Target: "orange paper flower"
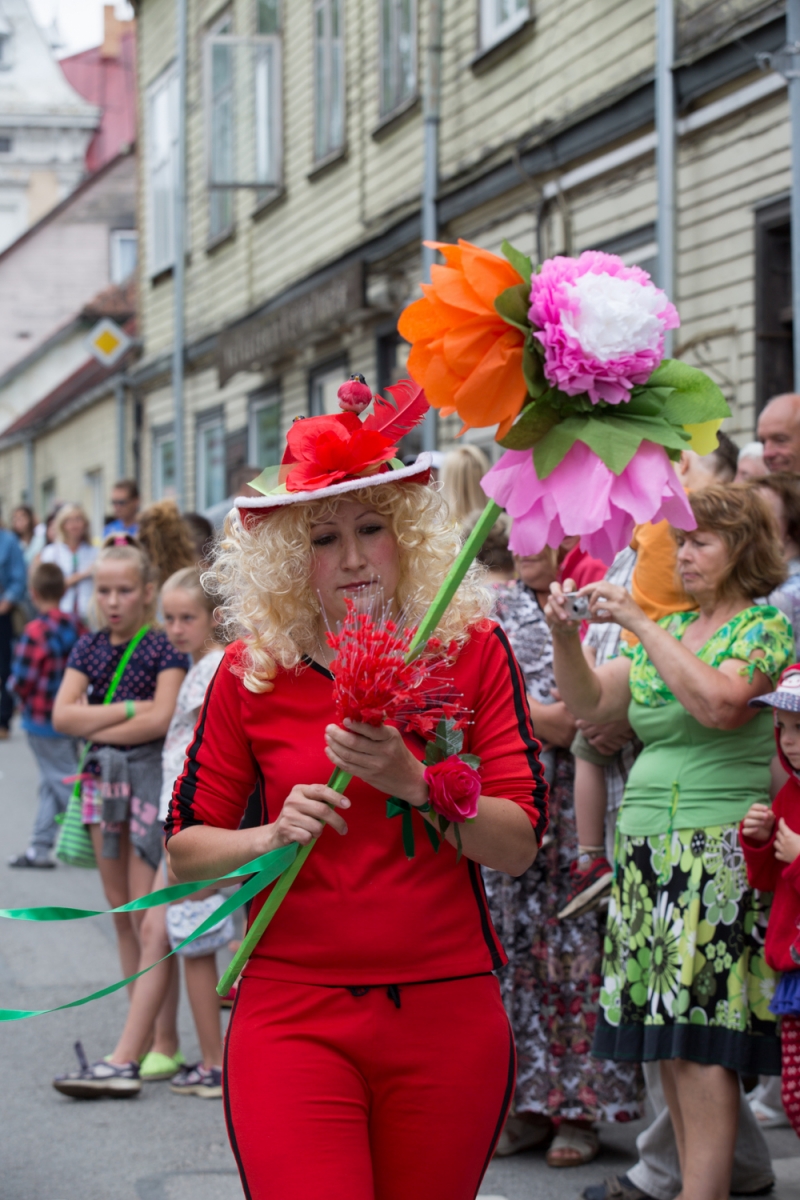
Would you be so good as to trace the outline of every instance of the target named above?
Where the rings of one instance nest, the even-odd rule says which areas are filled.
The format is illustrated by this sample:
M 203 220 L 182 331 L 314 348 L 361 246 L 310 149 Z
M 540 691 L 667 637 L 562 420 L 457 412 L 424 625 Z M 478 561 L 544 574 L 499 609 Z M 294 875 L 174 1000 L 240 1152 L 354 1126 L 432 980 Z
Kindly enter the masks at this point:
M 522 369 L 524 333 L 504 321 L 494 308 L 494 300 L 508 288 L 524 282 L 508 261 L 460 239 L 458 244 L 427 243 L 443 252 L 447 266 L 434 265 L 431 271 L 432 283 L 421 287 L 425 297 L 411 304 L 402 314 L 398 327 L 400 334 L 413 345 L 408 358 L 408 372 L 424 390 L 430 404 L 445 416 L 457 411 L 466 428 L 490 426 L 499 423 L 498 438 L 505 436 L 528 396 Z

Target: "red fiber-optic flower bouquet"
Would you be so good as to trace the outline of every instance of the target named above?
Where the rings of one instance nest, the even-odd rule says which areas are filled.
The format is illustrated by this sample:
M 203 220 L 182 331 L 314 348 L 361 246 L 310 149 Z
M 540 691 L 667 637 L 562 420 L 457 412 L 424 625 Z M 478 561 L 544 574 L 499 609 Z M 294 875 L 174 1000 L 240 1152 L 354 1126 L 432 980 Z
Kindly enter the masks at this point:
M 414 732 L 427 740 L 424 761 L 432 802 L 419 812 L 435 811 L 441 835 L 454 822 L 459 858 L 461 849 L 457 822 L 474 819 L 480 787 L 476 769 L 480 760 L 474 756 L 459 754 L 463 745 L 463 730 L 469 716 L 440 675 L 441 668 L 455 657 L 458 648 L 452 643 L 442 655 L 442 641 L 431 638 L 422 654 L 409 660 L 409 652 L 416 630 L 381 615 L 377 621 L 371 611 L 359 611 L 353 600 L 347 600 L 347 615 L 338 633 L 327 633 L 328 644 L 337 652 L 330 668 L 335 680 L 334 695 L 339 722 L 350 720 L 376 726 L 391 720 L 404 732 Z M 415 857 L 412 806 L 395 796 L 387 800 L 387 817 L 402 816 L 402 837 L 407 858 Z M 439 852 L 440 836 L 427 820 L 424 826 L 435 851 Z M 442 804 L 435 801 L 441 792 Z

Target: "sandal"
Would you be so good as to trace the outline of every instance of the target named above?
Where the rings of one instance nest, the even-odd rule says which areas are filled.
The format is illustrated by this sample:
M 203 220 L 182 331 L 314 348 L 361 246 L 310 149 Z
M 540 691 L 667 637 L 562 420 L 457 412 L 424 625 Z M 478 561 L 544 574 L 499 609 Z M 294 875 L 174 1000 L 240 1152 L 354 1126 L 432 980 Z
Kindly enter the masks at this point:
M 551 1167 L 569 1167 L 586 1165 L 596 1157 L 599 1151 L 599 1137 L 593 1128 L 576 1125 L 566 1121 L 562 1121 L 546 1156 L 547 1165 Z
M 521 1116 L 508 1116 L 494 1152 L 495 1157 L 506 1157 L 540 1145 L 552 1136 L 552 1122 L 547 1118 L 543 1118 L 533 1121 Z
M 80 1070 L 56 1077 L 53 1081 L 53 1087 L 62 1094 L 78 1099 L 90 1099 L 102 1097 L 119 1098 L 128 1098 L 138 1095 L 142 1087 L 137 1063 L 114 1064 L 103 1060 L 90 1064 L 87 1059 L 81 1042 L 75 1042 L 75 1050 Z

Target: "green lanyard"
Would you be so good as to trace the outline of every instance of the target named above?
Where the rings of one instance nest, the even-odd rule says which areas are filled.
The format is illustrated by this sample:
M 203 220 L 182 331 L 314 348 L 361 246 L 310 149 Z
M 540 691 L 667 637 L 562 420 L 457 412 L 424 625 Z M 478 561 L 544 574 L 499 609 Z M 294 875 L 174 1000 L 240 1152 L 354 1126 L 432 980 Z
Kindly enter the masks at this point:
M 145 625 L 138 630 L 129 643 L 125 650 L 115 671 L 102 703 L 110 704 L 133 654 L 150 629 L 151 625 Z
M 138 646 L 150 629 L 150 625 L 145 625 L 139 629 L 127 646 L 114 673 L 102 702 L 104 704 L 110 704 L 115 693 L 133 654 Z M 77 773 L 78 777 L 72 794 L 80 797 L 81 781 L 80 777 L 88 755 L 91 743 L 91 736 L 85 742 L 79 761 Z

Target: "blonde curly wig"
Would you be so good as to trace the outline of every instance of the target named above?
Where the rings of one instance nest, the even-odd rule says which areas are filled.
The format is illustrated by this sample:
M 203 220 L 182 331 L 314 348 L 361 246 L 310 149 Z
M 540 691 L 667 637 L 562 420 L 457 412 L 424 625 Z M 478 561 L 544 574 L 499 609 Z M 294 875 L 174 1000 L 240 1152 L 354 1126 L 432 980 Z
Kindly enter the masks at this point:
M 247 649 L 243 665 L 243 682 L 250 692 L 271 692 L 278 668 L 291 669 L 316 648 L 321 604 L 309 585 L 313 551 L 311 527 L 335 512 L 343 501 L 360 503 L 388 519 L 399 550 L 400 577 L 395 599 L 410 624 L 416 625 L 427 610 L 461 547 L 461 540 L 439 491 L 419 484 L 385 484 L 346 493 L 340 497 L 292 505 L 276 510 L 247 529 L 236 513 L 228 516 L 213 568 L 203 577 L 204 585 L 215 592 L 221 601 L 220 614 L 229 638 L 241 637 Z M 444 644 L 466 642 L 470 628 L 487 618 L 492 606 L 492 595 L 482 582 L 486 570 L 477 563 L 471 567 L 435 632 Z

